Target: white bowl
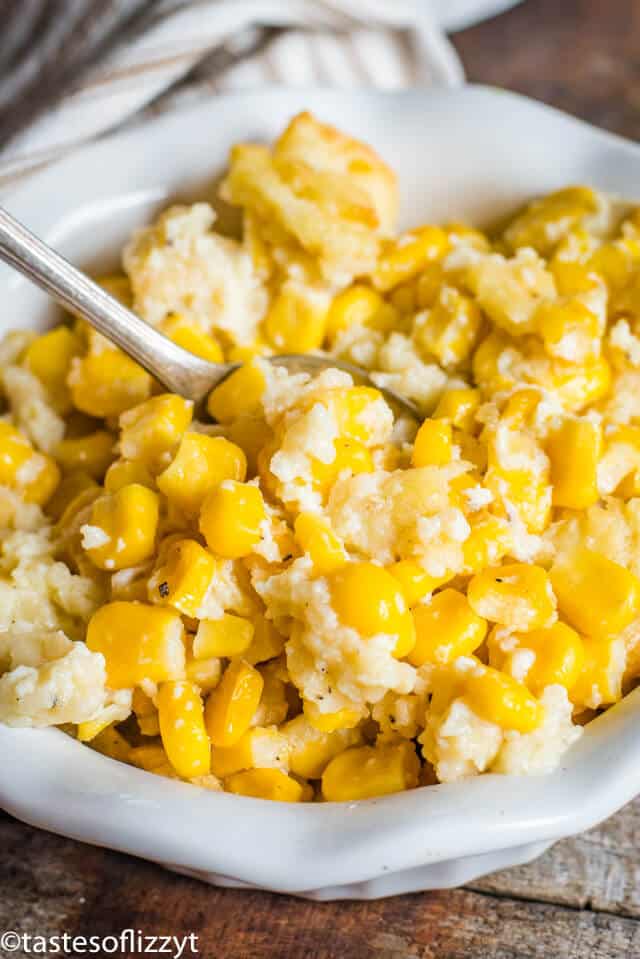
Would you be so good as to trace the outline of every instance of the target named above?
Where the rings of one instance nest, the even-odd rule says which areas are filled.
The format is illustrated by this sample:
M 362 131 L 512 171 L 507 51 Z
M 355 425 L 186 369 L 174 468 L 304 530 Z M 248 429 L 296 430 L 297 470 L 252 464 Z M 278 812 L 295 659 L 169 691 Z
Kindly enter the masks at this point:
M 549 776 L 530 779 L 489 775 L 456 784 L 434 786 L 380 799 L 348 804 L 289 805 L 213 793 L 154 776 L 100 756 L 56 730 L 0 729 L 0 805 L 21 820 L 83 841 L 132 853 L 216 884 L 257 887 L 320 899 L 365 898 L 457 885 L 490 871 L 531 860 L 556 840 L 595 825 L 640 792 L 640 689 L 589 725 L 582 739 L 565 757 L 561 768 Z M 639 193 L 640 148 L 535 103 L 497 90 L 469 87 L 455 91 L 399 94 L 274 91 L 217 98 L 197 109 L 97 143 L 38 175 L 7 199 L 7 207 L 77 262 L 92 267 L 109 265 L 131 229 L 175 197 L 210 197 L 231 143 L 248 138 L 272 138 L 295 111 L 306 108 L 373 144 L 400 174 L 403 226 L 426 220 L 464 218 L 479 222 L 503 214 L 530 196 L 577 181 L 632 198 Z M 0 271 L 1 325 L 42 327 L 52 314 L 44 296 L 6 267 Z

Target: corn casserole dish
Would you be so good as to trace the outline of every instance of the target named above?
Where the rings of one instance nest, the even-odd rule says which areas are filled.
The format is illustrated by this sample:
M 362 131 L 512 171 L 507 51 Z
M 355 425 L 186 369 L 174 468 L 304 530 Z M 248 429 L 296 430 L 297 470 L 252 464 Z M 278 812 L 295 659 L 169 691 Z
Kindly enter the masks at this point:
M 488 234 L 460 223 L 430 224 L 396 233 L 397 191 L 394 173 L 369 147 L 301 113 L 273 145 L 241 144 L 233 149 L 220 197 L 241 212 L 241 238 L 217 232 L 211 205 L 172 206 L 131 238 L 122 255 L 123 272 L 99 282 L 175 342 L 205 359 L 242 364 L 208 398 L 206 416 L 180 396 L 165 393 L 147 372 L 81 321 L 70 319 L 42 335 L 17 330 L 0 343 L 0 722 L 13 726 L 55 726 L 113 759 L 214 790 L 283 801 L 353 801 L 490 772 L 523 775 L 550 772 L 593 717 L 623 696 L 640 677 L 640 209 L 576 185 L 537 199 Z M 264 356 L 318 350 L 368 369 L 375 384 L 402 393 L 420 408 L 422 423 L 396 416 L 381 393 L 333 367 L 313 377 L 270 365 Z

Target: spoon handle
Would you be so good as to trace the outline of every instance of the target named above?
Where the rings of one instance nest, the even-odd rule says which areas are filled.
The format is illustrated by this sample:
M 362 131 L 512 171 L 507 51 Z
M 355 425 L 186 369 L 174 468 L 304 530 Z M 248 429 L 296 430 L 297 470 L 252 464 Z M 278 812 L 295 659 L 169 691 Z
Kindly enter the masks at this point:
M 65 308 L 88 321 L 93 327 L 139 363 L 167 389 L 198 402 L 230 371 L 228 366 L 209 363 L 184 350 L 130 311 L 11 216 L 4 208 L 0 207 L 0 258 L 26 276 L 58 301 Z

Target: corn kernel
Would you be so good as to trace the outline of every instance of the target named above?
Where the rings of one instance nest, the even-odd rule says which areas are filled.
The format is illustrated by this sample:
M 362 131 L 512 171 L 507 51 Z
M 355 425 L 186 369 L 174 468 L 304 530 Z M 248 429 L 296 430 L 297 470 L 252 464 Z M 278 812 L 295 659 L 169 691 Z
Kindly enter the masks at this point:
M 113 721 L 110 715 L 109 710 L 105 710 L 102 716 L 93 720 L 82 722 L 77 725 L 76 738 L 81 742 L 90 742 L 96 738 L 99 734 L 112 725 Z
M 409 607 L 413 607 L 435 589 L 449 580 L 452 575 L 446 574 L 440 577 L 431 576 L 419 563 L 413 560 L 402 560 L 386 568 L 389 573 L 399 582 L 406 602 Z
M 202 506 L 199 525 L 209 547 L 215 554 L 228 558 L 240 558 L 249 554 L 260 541 L 262 534 L 261 527 L 267 518 L 262 494 L 256 486 L 240 483 L 233 480 L 226 480 L 208 494 Z
M 475 424 L 475 414 L 481 402 L 480 390 L 469 388 L 452 388 L 444 391 L 437 404 L 433 415 L 434 419 L 446 419 L 455 427 L 466 432 L 471 432 Z
M 304 715 L 312 727 L 320 732 L 327 733 L 332 733 L 338 730 L 352 729 L 360 724 L 363 717 L 363 710 L 344 707 L 334 712 L 321 712 L 317 704 L 311 701 L 305 700 L 303 704 Z
M 73 360 L 68 380 L 73 404 L 80 410 L 96 417 L 106 417 L 117 416 L 147 399 L 151 392 L 153 382 L 151 377 L 144 369 L 123 353 L 117 350 L 108 348 Z
M 54 456 L 65 473 L 74 470 L 83 470 L 96 480 L 101 481 L 107 469 L 113 461 L 115 441 L 114 436 L 106 430 L 98 430 L 82 437 L 64 439 L 54 448 Z
M 585 652 L 583 640 L 575 630 L 563 623 L 558 622 L 549 627 L 520 635 L 516 634 L 518 645 L 512 656 L 516 656 L 519 649 L 531 650 L 535 655 L 535 659 L 522 680 L 535 696 L 539 696 L 547 686 L 557 684 L 564 686 L 567 690 L 571 690 L 583 668 L 585 660 Z M 504 670 L 504 662 L 498 667 Z
M 265 769 L 286 767 L 288 756 L 288 741 L 283 732 L 272 726 L 270 727 L 255 727 L 248 730 L 235 745 L 225 749 L 215 748 L 212 753 L 211 766 L 213 774 L 223 779 L 241 770 L 258 768 Z
M 387 291 L 416 276 L 431 262 L 442 259 L 449 249 L 449 242 L 446 232 L 440 227 L 428 225 L 412 230 L 395 240 L 388 242 L 384 247 L 372 276 L 375 287 L 383 291 Z
M 122 457 L 131 460 L 140 460 L 154 473 L 159 472 L 168 465 L 176 448 L 192 419 L 193 403 L 173 394 L 160 394 L 128 410 L 120 416 L 120 448 Z
M 67 376 L 73 358 L 81 353 L 82 345 L 80 337 L 67 326 L 59 326 L 54 329 L 36 338 L 29 344 L 24 357 L 24 361 L 29 370 L 43 383 L 54 407 L 60 413 L 67 413 L 71 408 L 71 396 L 67 383 Z
M 205 723 L 209 736 L 214 747 L 227 748 L 235 745 L 248 729 L 259 704 L 264 684 L 262 676 L 256 669 L 243 660 L 233 660 L 227 668 L 218 687 L 208 696 L 205 709 Z
M 599 356 L 601 331 L 599 318 L 578 300 L 570 300 L 564 303 L 543 303 L 538 309 L 536 316 L 539 331 L 548 355 L 572 362 L 582 363 Z
M 266 662 L 280 655 L 284 651 L 285 637 L 276 628 L 271 620 L 267 619 L 264 615 L 257 615 L 253 621 L 254 629 L 254 635 L 251 643 L 244 654 L 244 659 L 252 665 Z
M 133 484 L 141 485 L 150 489 L 155 489 L 155 481 L 145 466 L 141 462 L 119 459 L 110 464 L 104 477 L 104 487 L 107 492 L 114 493 L 126 486 Z
M 542 723 L 544 716 L 544 708 L 532 695 L 524 685 L 506 674 L 490 667 L 483 668 L 466 676 L 464 687 L 465 698 L 473 711 L 482 718 L 499 726 L 504 729 L 513 730 L 522 733 L 530 732 Z
M 245 480 L 247 465 L 245 454 L 240 447 L 222 437 L 212 437 L 204 434 L 188 432 L 183 437 L 175 457 L 169 466 L 157 478 L 158 488 L 169 500 L 189 517 L 197 516 L 208 493 L 227 480 L 240 481 Z
M 596 637 L 619 633 L 637 616 L 640 609 L 640 580 L 622 566 L 612 561 L 605 556 L 584 547 L 579 547 L 557 559 L 550 572 L 551 582 L 557 598 L 559 610 L 572 626 L 583 634 Z
M 222 348 L 216 339 L 197 326 L 187 323 L 179 314 L 170 314 L 160 325 L 161 332 L 179 346 L 199 357 L 213 363 L 222 363 L 224 359 Z
M 363 746 L 350 748 L 334 757 L 325 768 L 322 778 L 322 792 L 325 801 L 356 801 L 400 792 L 417 786 L 420 772 L 420 764 L 413 743 L 406 741 L 378 746 Z
M 324 341 L 328 308 L 328 298 L 324 292 L 305 289 L 287 281 L 276 296 L 267 314 L 264 324 L 265 333 L 274 347 L 282 353 L 304 353 L 319 349 Z
M 484 639 L 487 629 L 487 621 L 474 612 L 464 594 L 454 589 L 444 589 L 434 595 L 429 603 L 419 605 L 412 610 L 416 633 L 416 643 L 407 658 L 412 665 L 419 667 L 427 663 L 447 664 L 462 656 L 468 656 L 480 646 Z
M 331 574 L 329 581 L 333 606 L 340 620 L 366 638 L 382 633 L 396 636 L 397 640 L 393 655 L 403 659 L 415 645 L 415 627 L 399 584 L 388 571 L 372 563 L 354 561 Z
M 243 416 L 227 426 L 228 439 L 245 453 L 247 464 L 246 475 L 253 477 L 258 473 L 258 459 L 260 452 L 269 441 L 271 437 L 271 432 L 262 419 L 252 416 Z
M 622 680 L 624 675 L 626 656 L 623 638 L 614 636 L 604 637 L 583 637 L 584 664 L 581 672 L 569 693 L 570 700 L 578 707 L 597 708 L 617 702 L 622 698 Z
M 417 467 L 446 465 L 451 462 L 453 455 L 452 428 L 449 421 L 442 419 L 426 419 L 421 425 L 415 438 L 412 456 L 412 465 Z
M 26 502 L 45 505 L 53 495 L 60 482 L 60 470 L 52 458 L 35 450 L 24 435 L 5 421 L 0 421 L 0 486 L 6 486 L 19 492 Z
M 88 525 L 83 527 L 83 546 L 91 560 L 98 568 L 108 570 L 119 570 L 137 565 L 153 555 L 159 515 L 159 500 L 157 494 L 143 486 L 133 484 L 125 487 L 112 494 L 107 494 L 94 502 Z
M 304 779 L 319 779 L 330 760 L 343 751 L 362 742 L 362 733 L 357 729 L 339 729 L 328 733 L 317 730 L 303 714 L 286 723 L 282 728 L 282 733 L 288 743 L 288 758 L 290 771 Z
M 204 723 L 204 711 L 201 697 L 197 688 L 191 683 L 183 681 L 165 682 L 160 686 L 157 697 L 157 703 L 162 743 L 169 761 L 178 774 L 183 778 L 187 779 L 208 774 L 210 770 L 210 757 L 211 747 Z
M 471 580 L 468 587 L 468 600 L 474 612 L 485 619 L 507 626 L 515 630 L 526 631 L 543 628 L 552 624 L 556 616 L 556 606 L 549 576 L 543 568 L 534 565 L 514 563 L 509 565 L 490 567 L 476 574 Z
M 416 318 L 415 329 L 415 338 L 424 353 L 434 357 L 446 368 L 456 367 L 465 361 L 470 355 L 475 345 L 482 326 L 482 314 L 478 305 L 469 297 L 452 287 L 444 286 L 440 291 L 437 301 L 432 308 Z
M 597 196 L 592 189 L 581 186 L 572 186 L 555 191 L 527 205 L 523 211 L 513 220 L 504 233 L 504 238 L 512 249 L 529 245 L 544 255 L 550 253 L 561 238 L 583 221 L 585 217 L 596 212 L 598 208 Z
M 309 555 L 315 570 L 320 575 L 326 575 L 344 565 L 348 559 L 344 546 L 332 528 L 328 521 L 312 513 L 300 513 L 296 518 L 294 527 L 296 540 L 303 552 Z
M 207 403 L 207 409 L 212 418 L 221 423 L 227 424 L 244 415 L 254 415 L 260 412 L 262 396 L 266 386 L 265 376 L 258 362 L 250 362 L 234 371 L 218 386 L 210 393 Z
M 251 644 L 254 636 L 254 625 L 250 620 L 234 615 L 226 613 L 219 619 L 213 620 L 201 620 L 193 643 L 193 654 L 198 659 L 206 659 L 212 657 L 224 657 L 229 658 L 244 654 Z
M 314 486 L 326 495 L 341 473 L 348 471 L 354 475 L 374 471 L 374 461 L 371 453 L 363 443 L 352 439 L 346 439 L 338 437 L 334 442 L 336 454 L 332 462 L 326 463 L 314 457 L 312 459 L 312 474 Z
M 390 329 L 397 321 L 396 311 L 386 303 L 378 292 L 362 284 L 355 284 L 338 294 L 331 303 L 327 319 L 326 330 L 326 335 L 330 344 L 334 343 L 340 333 L 354 326 L 367 326 L 374 329 Z
M 287 802 L 298 802 L 303 800 L 303 786 L 294 779 L 280 770 L 274 769 L 253 769 L 236 773 L 225 780 L 225 790 L 238 795 L 274 801 Z
M 150 680 L 157 683 L 182 678 L 185 664 L 184 629 L 179 615 L 173 611 L 161 609 L 137 602 L 113 602 L 100 607 L 88 623 L 86 643 L 90 651 L 102 653 L 105 658 L 107 674 L 107 686 L 112 689 L 128 689 L 140 684 L 143 680 Z
M 171 542 L 163 559 L 156 568 L 148 583 L 148 594 L 151 602 L 174 607 L 186 616 L 198 618 L 203 603 L 218 569 L 216 559 L 196 541 L 191 539 L 178 539 Z
M 586 420 L 576 420 L 567 418 L 562 421 L 557 429 L 550 434 L 546 447 L 551 466 L 550 478 L 553 487 L 552 496 L 553 505 L 580 510 L 594 504 L 599 498 L 597 483 L 597 468 L 602 446 L 602 431 L 600 425 Z

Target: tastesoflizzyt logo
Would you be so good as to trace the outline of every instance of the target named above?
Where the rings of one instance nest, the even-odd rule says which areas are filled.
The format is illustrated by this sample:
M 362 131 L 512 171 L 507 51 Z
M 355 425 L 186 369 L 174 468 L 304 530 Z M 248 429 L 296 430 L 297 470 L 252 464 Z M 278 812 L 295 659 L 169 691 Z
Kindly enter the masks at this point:
M 92 935 L 87 936 L 64 933 L 48 936 L 8 930 L 0 934 L 0 956 L 4 957 L 20 952 L 27 955 L 68 955 L 72 956 L 87 955 L 163 955 L 177 959 L 198 954 L 198 936 L 193 933 L 184 936 L 166 935 L 150 935 L 136 929 L 126 929 L 117 934 L 100 936 Z

